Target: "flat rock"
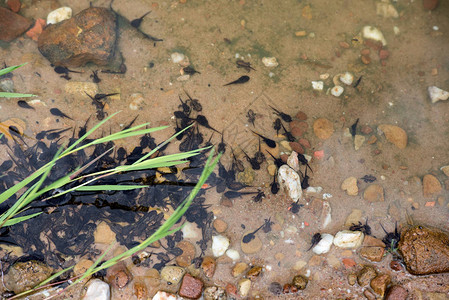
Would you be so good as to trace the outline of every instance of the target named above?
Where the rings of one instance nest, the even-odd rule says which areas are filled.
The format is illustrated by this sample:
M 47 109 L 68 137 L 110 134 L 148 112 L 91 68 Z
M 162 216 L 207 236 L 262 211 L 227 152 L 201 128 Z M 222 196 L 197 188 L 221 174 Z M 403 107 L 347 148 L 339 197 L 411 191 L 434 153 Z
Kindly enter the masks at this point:
M 243 242 L 243 240 L 241 240 L 241 250 L 246 254 L 253 254 L 259 252 L 262 248 L 262 242 L 258 236 L 256 235 L 250 242 L 246 243 Z M 251 232 L 252 231 L 248 231 L 243 234 L 242 238 L 247 234 Z
M 377 276 L 377 272 L 375 270 L 372 266 L 365 265 L 359 272 L 357 275 L 357 280 L 358 284 L 362 287 L 364 287 L 370 284 L 371 280 L 375 278 Z
M 238 290 L 239 294 L 243 297 L 246 297 L 248 294 L 251 287 L 251 280 L 244 278 L 246 279 L 243 279 L 239 280 L 238 285 Z
M 34 260 L 30 260 L 25 262 L 18 262 L 12 265 L 9 269 L 3 280 L 7 290 L 13 291 L 17 294 L 29 289 L 30 289 L 49 277 L 53 271 L 53 269 L 42 262 Z
M 114 58 L 117 32 L 115 15 L 108 9 L 95 7 L 91 7 L 82 11 L 73 17 L 59 23 L 50 25 L 45 28 L 39 37 L 38 42 L 38 49 L 51 63 L 57 66 L 76 67 L 82 66 L 89 62 L 99 65 L 106 65 L 112 62 Z
M 441 192 L 442 190 L 442 186 L 438 179 L 434 176 L 430 174 L 426 174 L 423 178 L 423 193 L 424 197 L 429 198 Z
M 351 196 L 356 196 L 358 193 L 357 179 L 354 177 L 349 177 L 345 179 L 341 185 L 341 188 L 344 192 L 345 190 L 347 194 Z
M 0 6 L 0 40 L 4 41 L 9 42 L 13 40 L 21 35 L 34 23 L 26 18 L 10 10 Z
M 406 300 L 408 297 L 408 292 L 405 288 L 401 286 L 395 285 L 389 289 L 386 298 L 386 300 Z
M 360 231 L 343 230 L 338 232 L 337 232 L 333 240 L 333 244 L 338 247 L 340 248 L 347 249 L 352 249 L 360 247 L 362 243 L 364 238 L 364 234 Z
M 239 276 L 248 268 L 248 264 L 247 264 L 243 262 L 238 262 L 233 268 L 231 272 L 231 274 L 233 277 L 237 277 Z
M 112 231 L 110 227 L 106 222 L 102 221 L 98 225 L 95 231 L 94 232 L 94 237 L 95 243 L 106 244 L 110 244 L 115 241 L 116 241 L 116 234 Z
M 377 184 L 370 184 L 365 190 L 363 194 L 363 198 L 368 201 L 371 202 L 383 202 L 384 200 L 384 191 L 383 187 Z
M 403 232 L 399 245 L 399 250 L 402 255 L 408 271 L 415 275 L 422 275 L 449 272 L 449 235 L 446 233 L 435 229 L 431 229 L 423 226 L 415 226 Z
M 386 291 L 388 285 L 390 284 L 391 280 L 391 279 L 390 275 L 386 274 L 382 274 L 375 277 L 375 278 L 371 280 L 370 285 L 374 292 L 382 297 L 383 297 Z
M 397 126 L 393 125 L 386 124 L 378 125 L 378 129 L 385 134 L 386 139 L 400 149 L 404 149 L 406 147 L 407 143 L 407 135 L 405 131 L 401 128 Z
M 331 137 L 334 132 L 334 128 L 332 122 L 331 123 L 328 119 L 322 118 L 316 119 L 313 125 L 313 129 L 316 136 L 321 139 L 325 140 Z
M 380 262 L 382 259 L 384 255 L 385 251 L 385 244 L 380 240 L 374 237 L 367 235 L 366 234 L 361 248 L 359 254 L 362 257 L 370 261 L 376 262 Z
M 175 285 L 179 283 L 186 272 L 185 269 L 177 266 L 165 266 L 161 271 L 161 279 Z
M 191 243 L 185 240 L 181 241 L 176 246 L 180 248 L 183 252 L 180 256 L 176 257 L 175 261 L 176 261 L 177 265 L 181 267 L 186 267 L 190 265 L 192 260 L 195 256 L 196 252 L 195 246 Z

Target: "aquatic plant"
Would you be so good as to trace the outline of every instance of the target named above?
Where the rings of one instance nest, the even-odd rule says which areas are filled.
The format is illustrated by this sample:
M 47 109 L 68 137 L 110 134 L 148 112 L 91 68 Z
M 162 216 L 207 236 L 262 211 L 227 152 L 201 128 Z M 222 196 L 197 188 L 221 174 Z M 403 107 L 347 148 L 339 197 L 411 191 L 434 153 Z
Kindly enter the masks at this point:
M 123 172 L 136 171 L 172 166 L 185 163 L 185 159 L 196 155 L 210 147 L 197 149 L 187 152 L 167 155 L 151 158 L 150 157 L 174 138 L 190 127 L 185 128 L 130 165 L 123 165 L 89 174 L 81 175 L 84 170 L 101 157 L 95 159 L 43 187 L 43 185 L 58 160 L 88 147 L 138 135 L 142 135 L 167 128 L 168 126 L 144 129 L 148 123 L 135 126 L 101 138 L 94 139 L 90 142 L 83 144 L 86 139 L 102 125 L 117 114 L 116 112 L 96 125 L 68 147 L 61 147 L 51 161 L 20 182 L 0 194 L 0 205 L 14 195 L 25 189 L 16 202 L 6 211 L 0 215 L 0 227 L 10 226 L 32 218 L 43 212 L 35 213 L 23 216 L 18 216 L 26 211 L 30 203 L 37 199 L 44 201 L 61 196 L 68 193 L 78 191 L 111 191 L 126 190 L 149 187 L 145 185 L 91 185 L 96 181 L 111 175 Z M 171 216 L 153 234 L 140 244 L 117 256 L 100 264 L 107 252 L 103 253 L 91 267 L 79 278 L 71 284 L 71 286 L 80 282 L 85 278 L 103 269 L 108 268 L 142 250 L 152 243 L 165 237 L 175 232 L 181 228 L 172 229 L 173 225 L 185 214 L 193 200 L 211 173 L 220 158 L 220 153 L 213 161 L 214 149 L 212 149 L 199 180 L 187 198 L 179 205 Z M 31 293 L 47 284 L 74 267 L 69 267 L 55 274 L 31 290 L 24 292 L 20 296 Z M 81 178 L 85 181 L 75 186 L 64 190 L 64 186 L 74 182 L 80 182 Z M 45 197 L 52 191 L 58 191 L 52 195 Z
M 15 98 L 28 97 L 32 97 L 36 95 L 31 94 L 12 93 L 6 92 L 0 92 L 0 98 L 4 97 L 5 98 Z M 21 67 L 25 65 L 27 63 L 22 63 L 24 64 L 13 66 L 7 67 L 0 70 L 0 77 L 13 71 L 16 69 Z

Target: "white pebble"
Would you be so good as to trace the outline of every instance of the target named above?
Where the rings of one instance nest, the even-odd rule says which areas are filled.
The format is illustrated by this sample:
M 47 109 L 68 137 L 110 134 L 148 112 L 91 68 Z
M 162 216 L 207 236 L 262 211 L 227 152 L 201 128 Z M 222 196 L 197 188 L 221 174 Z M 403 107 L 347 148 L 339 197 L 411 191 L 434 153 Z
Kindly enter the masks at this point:
M 183 238 L 186 239 L 186 238 L 190 238 L 194 239 L 200 237 L 200 232 L 198 226 L 194 223 L 189 222 L 185 222 L 185 224 L 183 228 L 181 230 L 183 234 Z
M 272 72 L 269 72 L 268 75 L 271 79 L 273 77 L 276 75 Z
M 449 92 L 446 91 L 439 88 L 435 86 L 431 86 L 429 87 L 428 88 L 428 93 L 431 100 L 431 103 L 435 103 L 441 100 L 447 100 L 449 97 Z
M 332 194 L 328 193 L 324 193 L 322 197 L 324 201 L 325 200 L 329 199 L 333 197 Z
M 360 231 L 356 231 L 344 230 L 343 231 L 339 231 L 335 236 L 333 241 L 334 245 L 340 248 L 349 249 L 358 248 L 362 243 L 364 238 L 364 234 Z
M 312 88 L 315 90 L 322 91 L 324 87 L 324 85 L 323 81 L 314 81 L 310 82 L 312 83 Z
M 99 279 L 93 279 L 88 282 L 88 285 L 86 293 L 84 297 L 83 296 L 83 300 L 109 300 L 110 298 L 110 288 L 108 284 Z
M 240 255 L 238 251 L 233 249 L 229 249 L 226 251 L 226 255 L 234 261 L 236 261 L 240 259 Z
M 173 294 L 171 294 L 164 291 L 159 291 L 153 296 L 152 300 L 175 300 L 178 298 Z
M 340 81 L 345 84 L 347 85 L 351 85 L 353 81 L 354 77 L 350 72 L 345 72 L 344 74 L 340 75 Z
M 325 74 L 320 74 L 320 79 L 325 80 L 329 78 L 330 74 L 328 73 L 323 73 Z
M 138 93 L 133 93 L 130 97 L 130 101 L 129 108 L 132 110 L 137 110 L 141 107 L 144 102 L 144 99 L 142 94 Z
M 298 155 L 295 151 L 292 151 L 292 152 L 288 158 L 287 161 L 287 165 L 291 167 L 295 172 L 298 172 L 300 168 L 299 164 Z
M 275 57 L 263 57 L 262 60 L 263 64 L 267 67 L 274 67 L 278 66 L 278 63 Z
M 187 81 L 190 77 L 190 75 L 188 74 L 184 74 L 186 75 L 182 75 L 178 77 L 177 76 L 177 81 L 181 82 L 183 81 Z
M 286 190 L 289 196 L 292 200 L 296 202 L 302 198 L 302 191 L 300 178 L 298 174 L 291 168 L 287 165 L 282 165 L 278 171 L 278 181 L 281 187 Z
M 438 31 L 439 29 L 439 27 L 438 26 L 434 26 L 431 28 L 435 31 Z
M 326 253 L 330 250 L 334 239 L 333 235 L 325 233 L 324 233 L 322 234 L 321 235 L 321 239 L 319 243 L 315 246 L 312 249 L 313 252 L 318 255 Z
M 228 248 L 230 243 L 228 238 L 224 236 L 220 235 L 217 235 L 212 237 L 212 251 L 214 256 L 217 257 L 221 256 L 225 253 Z
M 57 9 L 50 12 L 47 17 L 47 25 L 50 24 L 55 24 L 60 22 L 71 18 L 72 16 L 72 9 L 69 7 L 61 7 Z
M 185 55 L 181 53 L 175 52 L 171 54 L 171 59 L 173 63 L 180 63 L 185 59 Z
M 400 33 L 400 29 L 396 26 L 394 26 L 393 29 L 393 31 L 395 35 L 399 35 Z
M 387 43 L 382 33 L 378 28 L 371 26 L 364 26 L 362 30 L 362 32 L 363 38 L 367 39 L 371 39 L 375 41 L 379 41 L 381 42 L 384 47 L 385 45 L 386 47 Z
M 340 95 L 344 92 L 344 88 L 341 86 L 337 86 L 339 85 L 335 86 L 331 89 L 331 94 L 336 97 L 342 96 Z

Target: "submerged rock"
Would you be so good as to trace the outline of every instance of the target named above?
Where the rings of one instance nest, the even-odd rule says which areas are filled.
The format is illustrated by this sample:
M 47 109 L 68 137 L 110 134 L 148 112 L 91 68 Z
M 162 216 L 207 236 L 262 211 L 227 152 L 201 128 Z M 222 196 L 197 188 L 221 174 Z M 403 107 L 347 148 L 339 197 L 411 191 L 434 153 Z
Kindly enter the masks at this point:
M 47 26 L 39 37 L 38 44 L 39 51 L 53 64 L 57 66 L 76 67 L 82 66 L 89 62 L 92 62 L 99 65 L 106 65 L 114 59 L 116 39 L 116 20 L 115 16 L 110 10 L 103 8 L 92 7 L 84 10 L 79 13 L 72 18 L 58 23 Z
M 315 254 L 319 255 L 322 254 L 329 252 L 333 243 L 334 236 L 330 234 L 324 233 L 321 234 L 321 239 L 316 246 L 313 247 L 312 250 Z
M 34 260 L 23 262 L 18 262 L 11 266 L 8 272 L 4 277 L 4 283 L 7 289 L 17 294 L 29 289 L 35 286 L 39 283 L 48 278 L 52 274 L 53 269 L 42 262 Z
M 201 296 L 203 288 L 203 283 L 201 280 L 194 277 L 189 274 L 186 274 L 183 278 L 180 289 L 179 290 L 179 295 L 186 298 L 191 299 L 197 299 Z
M 362 243 L 364 238 L 364 234 L 360 231 L 341 230 L 343 231 L 338 231 L 333 240 L 333 244 L 338 247 L 341 248 L 347 249 L 356 248 L 360 247 Z
M 99 279 L 94 279 L 90 281 L 89 281 L 87 285 L 87 288 L 86 293 L 82 299 L 85 300 L 109 300 L 110 298 L 110 288 L 108 284 Z
M 402 234 L 398 249 L 402 256 L 407 269 L 411 274 L 418 275 L 422 275 L 449 272 L 449 235 L 444 232 L 420 226 L 416 226 L 409 229 Z
M 278 173 L 278 181 L 281 187 L 285 189 L 291 199 L 296 202 L 302 198 L 302 194 L 301 181 L 299 175 L 291 168 L 288 165 L 284 165 L 279 168 Z
M 439 88 L 435 86 L 429 86 L 428 89 L 428 93 L 432 104 L 437 102 L 441 100 L 443 101 L 449 99 L 449 92 L 446 91 Z
M 379 130 L 384 133 L 387 140 L 392 143 L 400 149 L 404 149 L 406 147 L 407 143 L 407 135 L 405 131 L 401 128 L 397 126 L 393 125 L 385 124 L 383 124 L 378 126 Z
M 13 40 L 23 34 L 27 29 L 31 27 L 32 22 L 26 18 L 7 9 L 0 6 L 0 40 L 4 41 L 9 42 Z

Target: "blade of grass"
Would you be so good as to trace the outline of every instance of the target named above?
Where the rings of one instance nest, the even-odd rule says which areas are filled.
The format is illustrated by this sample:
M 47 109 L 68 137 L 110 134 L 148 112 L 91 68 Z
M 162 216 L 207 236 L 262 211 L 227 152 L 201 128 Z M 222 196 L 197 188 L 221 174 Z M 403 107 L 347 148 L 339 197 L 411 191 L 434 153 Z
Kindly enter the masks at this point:
M 13 66 L 11 66 L 0 70 L 0 76 L 1 76 L 8 73 L 13 71 L 27 64 L 28 63 L 24 63 L 19 65 Z
M 95 185 L 91 186 L 84 186 L 77 188 L 76 187 L 76 191 L 122 191 L 149 187 L 149 185 Z
M 40 212 L 29 215 L 20 217 L 18 217 L 10 219 L 5 222 L 4 222 L 3 226 L 11 226 L 21 222 L 25 221 L 41 214 L 43 212 Z
M 26 94 L 16 93 L 0 92 L 0 97 L 3 98 L 16 98 L 29 97 L 33 97 L 37 95 L 32 94 Z

